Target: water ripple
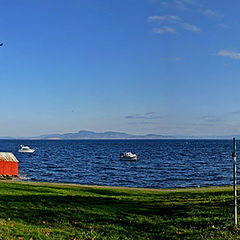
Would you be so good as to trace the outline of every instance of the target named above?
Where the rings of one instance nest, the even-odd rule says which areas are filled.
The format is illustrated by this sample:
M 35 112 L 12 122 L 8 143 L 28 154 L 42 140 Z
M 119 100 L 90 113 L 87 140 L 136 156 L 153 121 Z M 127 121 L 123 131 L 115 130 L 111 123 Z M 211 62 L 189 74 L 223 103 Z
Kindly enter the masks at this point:
M 232 185 L 232 160 L 231 156 L 232 146 L 232 142 L 227 140 L 86 140 L 60 141 L 40 140 L 36 141 L 26 140 L 0 140 L 0 151 L 9 151 L 14 153 L 19 161 L 19 173 L 25 180 L 55 182 L 59 182 L 113 186 L 143 187 L 156 188 L 193 187 L 200 186 Z M 119 153 L 124 151 L 130 151 L 138 155 L 138 161 L 134 162 L 127 162 L 119 160 Z M 38 149 L 34 154 L 27 154 L 17 153 L 21 144 L 27 145 Z

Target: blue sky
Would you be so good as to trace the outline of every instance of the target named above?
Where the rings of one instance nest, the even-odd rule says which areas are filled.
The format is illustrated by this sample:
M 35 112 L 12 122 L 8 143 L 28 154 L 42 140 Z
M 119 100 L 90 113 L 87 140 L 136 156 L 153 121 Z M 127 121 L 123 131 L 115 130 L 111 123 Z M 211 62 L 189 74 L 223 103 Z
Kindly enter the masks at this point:
M 197 0 L 75 0 L 0 0 L 0 42 L 5 43 L 0 49 L 0 80 L 1 84 L 0 105 L 1 112 L 0 125 L 0 136 L 35 136 L 47 133 L 75 132 L 84 129 L 100 132 L 111 130 L 138 134 L 153 133 L 167 135 L 184 135 L 207 136 L 240 134 L 240 16 L 238 12 L 240 1 L 213 0 L 209 1 Z

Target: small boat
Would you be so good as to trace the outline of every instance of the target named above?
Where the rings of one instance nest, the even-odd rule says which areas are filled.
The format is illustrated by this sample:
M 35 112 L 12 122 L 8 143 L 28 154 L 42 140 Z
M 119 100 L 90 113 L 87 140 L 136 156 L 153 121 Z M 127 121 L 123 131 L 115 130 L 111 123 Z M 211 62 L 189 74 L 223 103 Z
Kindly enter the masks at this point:
M 132 152 L 124 152 L 126 153 L 121 153 L 120 156 L 122 160 L 132 161 L 136 161 L 137 159 L 137 155 L 135 154 L 130 153 Z
M 35 149 L 31 149 L 30 147 L 22 145 L 20 145 L 21 147 L 22 148 L 18 150 L 18 152 L 25 153 L 31 153 L 35 152 Z

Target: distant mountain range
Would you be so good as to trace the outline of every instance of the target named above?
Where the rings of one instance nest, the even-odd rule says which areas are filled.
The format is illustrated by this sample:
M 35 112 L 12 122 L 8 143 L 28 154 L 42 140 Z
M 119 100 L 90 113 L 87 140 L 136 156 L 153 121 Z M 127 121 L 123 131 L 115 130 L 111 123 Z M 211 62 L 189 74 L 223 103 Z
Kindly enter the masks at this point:
M 120 132 L 106 131 L 108 132 L 99 133 L 91 131 L 81 130 L 81 131 L 74 133 L 56 134 L 52 134 L 42 135 L 36 138 L 43 139 L 161 139 L 172 138 L 171 136 L 167 136 L 154 134 L 140 135 L 127 134 L 127 133 Z
M 155 134 L 137 135 L 120 132 L 109 131 L 105 132 L 99 133 L 92 131 L 82 130 L 80 131 L 75 133 L 53 134 L 48 134 L 42 135 L 35 137 L 0 137 L 0 139 L 55 139 L 60 140 L 69 139 L 67 140 L 76 139 L 232 139 L 232 137 L 236 137 L 236 139 L 240 139 L 240 135 L 236 135 L 234 136 L 230 135 L 224 136 L 187 136 L 161 135 Z

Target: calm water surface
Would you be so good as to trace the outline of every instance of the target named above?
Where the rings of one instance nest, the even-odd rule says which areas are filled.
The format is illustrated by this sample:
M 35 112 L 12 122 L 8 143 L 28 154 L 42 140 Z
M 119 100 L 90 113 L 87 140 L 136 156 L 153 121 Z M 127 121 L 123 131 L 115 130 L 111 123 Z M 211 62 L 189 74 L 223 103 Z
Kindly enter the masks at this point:
M 233 164 L 231 156 L 232 148 L 232 140 L 65 140 L 61 141 L 47 140 L 0 140 L 0 151 L 6 151 L 13 152 L 19 161 L 19 173 L 21 178 L 30 181 L 59 182 L 64 183 L 91 184 L 97 185 L 139 187 L 154 188 L 165 188 L 186 187 L 207 186 L 232 185 L 232 174 Z M 120 160 L 119 153 L 126 151 L 130 151 L 138 155 L 138 161 L 134 162 Z M 22 153 L 18 153 L 21 143 L 37 149 L 33 154 Z

